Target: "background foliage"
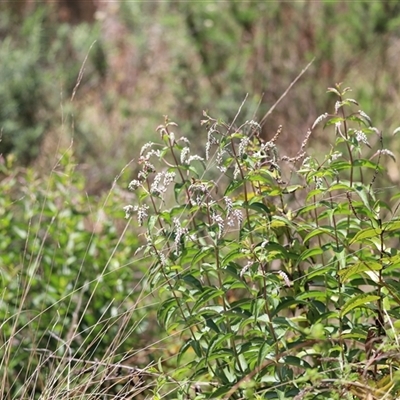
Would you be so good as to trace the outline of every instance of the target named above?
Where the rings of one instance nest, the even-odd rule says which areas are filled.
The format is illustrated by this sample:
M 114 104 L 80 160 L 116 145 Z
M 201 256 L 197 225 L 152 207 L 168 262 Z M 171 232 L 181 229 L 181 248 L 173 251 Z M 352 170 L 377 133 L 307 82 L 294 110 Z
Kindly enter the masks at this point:
M 314 56 L 316 60 L 308 71 L 268 118 L 268 123 L 263 126 L 263 137 L 268 138 L 280 123 L 284 126 L 283 136 L 294 153 L 301 142 L 301 135 L 319 114 L 332 105 L 323 94 L 326 88 L 336 82 L 350 83 L 355 95 L 371 118 L 385 121 L 389 130 L 396 129 L 399 99 L 395 88 L 400 84 L 397 72 L 399 40 L 399 5 L 395 2 L 382 1 L 370 2 L 207 2 L 162 2 L 100 2 L 95 13 L 91 2 L 86 3 L 92 14 L 92 22 L 77 23 L 76 19 L 67 20 L 58 12 L 56 2 L 34 7 L 32 2 L 11 13 L 12 3 L 3 3 L 1 16 L 2 60 L 1 73 L 4 80 L 0 94 L 3 105 L 0 116 L 4 150 L 8 152 L 12 142 L 20 161 L 26 161 L 38 155 L 40 141 L 35 138 L 46 138 L 40 149 L 38 164 L 47 170 L 52 167 L 46 163 L 60 142 L 68 145 L 73 137 L 80 167 L 90 178 L 90 190 L 99 190 L 108 184 L 132 156 L 131 149 L 151 138 L 162 114 L 180 120 L 192 137 L 200 136 L 199 122 L 202 110 L 211 110 L 226 121 L 232 120 L 239 105 L 249 93 L 245 108 L 248 119 L 255 115 L 259 121 L 287 88 L 289 84 Z M 74 99 L 70 101 L 81 68 L 84 63 L 84 73 Z M 392 179 L 398 180 L 397 172 L 391 167 Z

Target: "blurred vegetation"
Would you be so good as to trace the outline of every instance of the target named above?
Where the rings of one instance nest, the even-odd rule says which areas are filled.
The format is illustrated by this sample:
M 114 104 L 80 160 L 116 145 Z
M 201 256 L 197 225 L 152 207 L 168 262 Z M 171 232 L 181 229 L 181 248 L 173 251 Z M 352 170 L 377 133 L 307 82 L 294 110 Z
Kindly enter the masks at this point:
M 301 70 L 315 57 L 313 65 L 272 113 L 263 127 L 263 136 L 267 138 L 282 124 L 284 137 L 293 152 L 298 148 L 302 135 L 318 114 L 331 105 L 323 94 L 328 86 L 341 81 L 350 86 L 373 120 L 385 120 L 389 129 L 396 128 L 400 102 L 397 88 L 400 84 L 398 72 L 400 37 L 399 2 L 382 1 L 340 2 L 192 2 L 168 1 L 160 3 L 137 2 L 99 3 L 92 23 L 60 22 L 55 4 L 33 6 L 30 1 L 30 11 L 13 12 L 10 1 L 3 4 L 0 18 L 1 58 L 0 74 L 3 80 L 0 92 L 0 126 L 2 131 L 1 154 L 15 153 L 19 161 L 26 164 L 36 159 L 36 165 L 46 169 L 55 148 L 74 139 L 75 153 L 80 167 L 89 176 L 90 191 L 102 190 L 132 156 L 131 149 L 155 136 L 154 128 L 163 114 L 180 120 L 185 131 L 191 131 L 190 138 L 197 138 L 200 134 L 199 122 L 202 110 L 212 110 L 226 121 L 232 120 L 240 103 L 250 94 L 243 109 L 249 118 L 255 115 L 258 121 L 278 99 Z M 70 101 L 74 88 L 79 80 L 75 98 Z M 82 80 L 77 78 L 82 67 Z

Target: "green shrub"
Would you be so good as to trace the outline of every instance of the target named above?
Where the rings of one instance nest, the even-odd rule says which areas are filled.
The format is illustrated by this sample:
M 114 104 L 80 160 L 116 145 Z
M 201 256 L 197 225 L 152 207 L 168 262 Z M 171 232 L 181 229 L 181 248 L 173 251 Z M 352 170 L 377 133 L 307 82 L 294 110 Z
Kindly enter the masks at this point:
M 68 150 L 48 178 L 40 177 L 31 170 L 20 170 L 3 166 L 1 180 L 0 223 L 0 314 L 1 326 L 0 349 L 0 398 L 8 399 L 62 398 L 85 387 L 87 393 L 105 389 L 107 382 L 101 382 L 109 373 L 104 365 L 130 358 L 130 364 L 147 365 L 150 359 L 147 353 L 137 356 L 137 351 L 146 346 L 146 336 L 157 330 L 155 315 L 151 310 L 152 299 L 140 301 L 140 310 L 136 305 L 144 290 L 141 279 L 145 265 L 139 259 L 133 266 L 129 259 L 139 244 L 138 236 L 125 231 L 127 227 L 120 224 L 123 219 L 120 203 L 127 199 L 116 183 L 106 198 L 89 197 L 85 192 L 86 182 L 76 170 Z M 87 379 L 88 374 L 82 372 L 92 366 L 95 361 L 99 364 L 96 378 L 89 386 Z M 122 389 L 107 388 L 107 393 Z
M 31 170 L 15 170 L 2 164 L 0 212 L 2 224 L 0 250 L 1 290 L 0 397 L 6 399 L 128 398 L 147 399 L 244 399 L 340 399 L 393 399 L 399 396 L 398 353 L 399 305 L 398 194 L 387 200 L 388 187 L 381 188 L 384 157 L 395 157 L 383 144 L 383 135 L 340 85 L 328 90 L 337 99 L 333 113 L 320 115 L 306 134 L 296 157 L 287 157 L 279 149 L 281 126 L 269 142 L 260 138 L 261 125 L 251 120 L 239 125 L 240 111 L 230 125 L 204 114 L 202 124 L 206 129 L 207 141 L 203 155 L 191 153 L 189 139 L 176 135 L 176 124 L 167 120 L 158 129 L 161 143 L 147 143 L 138 157 L 139 173 L 129 185 L 132 195 L 119 190 L 117 180 L 104 200 L 85 195 L 86 182 L 75 170 L 70 151 L 65 152 L 47 179 L 40 178 Z M 333 142 L 325 154 L 311 154 L 309 141 L 323 123 Z M 142 236 L 131 227 L 134 215 L 145 229 Z M 125 202 L 126 223 L 122 226 L 121 202 Z M 155 306 L 164 333 L 155 325 Z
M 400 224 L 397 201 L 400 195 L 395 195 L 390 203 L 384 202 L 385 190 L 376 186 L 383 173 L 382 158 L 395 155 L 384 147 L 382 134 L 353 99 L 345 97 L 349 90 L 338 85 L 328 91 L 336 96 L 335 111 L 320 116 L 306 134 L 297 155 L 293 157 L 282 156 L 278 150 L 281 127 L 270 141 L 260 139 L 260 125 L 255 121 L 227 124 L 204 113 L 203 125 L 207 128 L 207 143 L 203 157 L 191 154 L 188 140 L 175 134 L 176 124 L 167 120 L 158 128 L 162 144 L 148 143 L 141 151 L 139 161 L 143 169 L 128 187 L 137 194 L 137 203 L 124 207 L 128 218 L 135 216 L 146 229 L 147 244 L 141 250 L 153 260 L 148 273 L 149 284 L 162 300 L 158 313 L 158 319 L 172 338 L 180 338 L 182 344 L 176 354 L 176 364 L 168 357 L 160 361 L 156 371 L 165 376 L 153 393 L 153 398 L 240 399 L 340 399 L 395 398 L 399 392 L 398 356 L 399 352 L 399 252 L 397 248 Z M 332 144 L 325 154 L 309 154 L 309 139 L 323 122 Z

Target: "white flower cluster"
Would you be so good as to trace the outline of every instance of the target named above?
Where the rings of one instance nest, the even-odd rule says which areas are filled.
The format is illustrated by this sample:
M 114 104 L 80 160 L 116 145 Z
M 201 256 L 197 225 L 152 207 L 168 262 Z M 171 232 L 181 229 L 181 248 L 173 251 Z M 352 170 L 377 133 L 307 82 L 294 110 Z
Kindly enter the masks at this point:
M 218 169 L 219 170 L 223 173 L 225 173 L 227 170 L 226 166 L 222 165 L 224 160 L 223 159 L 223 155 L 227 152 L 223 149 L 219 149 L 217 152 L 216 159 L 216 165 Z
M 341 157 L 342 157 L 342 153 L 340 152 L 335 151 L 335 152 L 332 153 L 330 157 L 330 162 L 334 162 L 335 161 Z
M 188 233 L 188 229 L 182 227 L 180 222 L 178 218 L 174 218 L 173 221 L 175 228 L 175 243 L 176 249 L 175 254 L 178 255 L 181 244 L 181 240 L 183 236 L 184 238 Z
M 184 147 L 181 152 L 181 163 L 184 164 L 190 165 L 192 161 L 203 161 L 205 160 L 201 157 L 197 155 L 190 155 L 190 148 L 188 147 Z
M 370 147 L 367 137 L 364 132 L 360 131 L 362 130 L 357 130 L 355 133 L 355 135 L 357 142 L 366 144 L 369 148 Z
M 225 229 L 224 219 L 219 214 L 215 213 L 213 213 L 211 217 L 213 223 L 216 223 L 218 226 L 218 239 L 219 239 L 223 236 Z
M 227 218 L 227 225 L 230 227 L 234 227 L 236 224 L 240 226 L 243 220 L 243 215 L 241 210 L 233 208 L 233 203 L 231 199 L 225 195 L 224 199 L 227 209 L 227 214 L 226 212 Z
M 313 130 L 317 124 L 321 123 L 320 122 L 328 117 L 328 113 L 325 113 L 321 115 L 316 119 L 311 128 Z
M 169 185 L 173 182 L 175 178 L 175 173 L 173 172 L 169 172 L 163 171 L 161 172 L 156 174 L 150 188 L 150 193 L 155 196 L 160 196 L 166 192 Z
M 248 145 L 250 141 L 248 137 L 246 136 L 241 139 L 239 145 L 239 157 L 243 156 L 244 155 Z
M 240 273 L 240 274 L 241 279 L 244 275 L 250 268 L 253 264 L 253 261 L 249 261 L 242 269 Z
M 137 212 L 137 217 L 139 225 L 140 226 L 142 226 L 144 221 L 148 216 L 147 210 L 150 208 L 145 204 L 144 204 L 140 206 L 135 205 L 137 206 L 128 205 L 123 208 L 125 212 L 125 218 L 127 219 L 131 217 L 133 213 Z
M 141 182 L 140 181 L 135 179 L 130 182 L 128 186 L 128 190 L 133 191 L 137 189 L 141 186 Z
M 218 141 L 213 134 L 217 131 L 213 125 L 208 131 L 207 136 L 207 140 L 205 149 L 206 151 L 206 160 L 209 160 L 210 154 L 211 145 L 218 145 L 219 143 Z

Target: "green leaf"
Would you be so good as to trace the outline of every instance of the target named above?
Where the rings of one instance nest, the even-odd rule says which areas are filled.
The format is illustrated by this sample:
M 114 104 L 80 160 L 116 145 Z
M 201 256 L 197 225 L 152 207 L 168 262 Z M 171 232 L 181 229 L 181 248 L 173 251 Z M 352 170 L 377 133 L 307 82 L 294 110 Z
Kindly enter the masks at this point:
M 388 222 L 384 224 L 383 225 L 383 229 L 385 232 L 388 231 L 392 231 L 396 230 L 396 231 L 400 229 L 400 220 L 393 220 Z
M 243 181 L 241 180 L 232 180 L 228 186 L 224 194 L 224 196 L 228 196 L 229 195 L 237 189 L 243 185 Z
M 181 192 L 185 185 L 185 182 L 176 182 L 174 186 L 174 190 L 175 200 L 177 204 L 179 204 L 179 200 L 178 199 Z
M 204 258 L 208 256 L 213 254 L 213 249 L 211 248 L 202 248 L 202 249 L 198 251 L 191 261 L 191 265 L 195 265 L 199 262 Z
M 342 317 L 346 315 L 352 310 L 359 307 L 364 307 L 368 303 L 376 301 L 380 299 L 380 297 L 376 295 L 372 295 L 367 293 L 364 293 L 350 298 L 343 307 L 340 312 L 340 316 Z
M 206 322 L 207 327 L 208 327 L 218 334 L 220 333 L 220 330 L 214 321 L 214 317 L 216 316 L 209 314 L 211 315 L 203 314 L 202 315 Z
M 339 171 L 347 170 L 351 168 L 352 168 L 352 164 L 349 163 L 349 162 L 341 160 L 339 160 L 332 162 L 330 165 L 331 168 L 336 170 Z
M 332 117 L 334 118 L 330 118 L 324 125 L 324 128 L 329 126 L 334 125 L 339 122 L 343 122 L 344 120 L 343 118 L 339 117 Z
M 247 257 L 246 254 L 244 254 L 240 248 L 237 248 L 228 253 L 222 260 L 221 263 L 222 266 L 226 266 L 230 262 L 234 260 Z
M 332 271 L 332 267 L 326 266 L 322 267 L 318 267 L 313 270 L 313 271 L 308 273 L 307 275 L 307 279 L 310 280 L 315 277 L 320 276 L 325 276 L 327 273 Z
M 353 166 L 356 167 L 361 167 L 373 169 L 375 170 L 375 169 L 380 172 L 383 171 L 383 167 L 367 159 L 355 159 L 353 162 Z
M 331 237 L 335 237 L 335 230 L 333 227 L 327 226 L 322 227 L 322 226 L 315 229 L 307 235 L 306 236 L 304 239 L 304 243 L 308 242 L 311 239 L 316 236 L 325 234 Z
M 313 198 L 315 196 L 319 196 L 317 195 L 325 193 L 325 190 L 319 189 L 314 189 L 310 191 L 309 191 L 306 197 L 306 202 L 308 202 L 310 198 Z
M 160 308 L 158 311 L 158 320 L 161 321 L 165 328 L 168 330 L 169 324 L 172 317 L 177 308 L 176 300 L 173 296 L 172 298 L 168 299 L 162 303 Z
M 283 194 L 287 194 L 292 193 L 298 190 L 299 189 L 304 189 L 304 186 L 302 185 L 293 185 L 285 187 L 282 191 Z
M 272 353 L 273 346 L 271 346 L 266 340 L 259 348 L 257 363 L 258 366 L 262 364 L 268 354 Z
M 378 228 L 377 229 L 373 228 L 368 228 L 360 231 L 351 239 L 349 243 L 350 245 L 359 242 L 363 242 L 364 240 L 373 238 L 382 234 L 382 229 Z
M 220 398 L 223 398 L 223 394 L 224 396 L 227 392 L 228 393 L 232 386 L 231 384 L 223 386 L 222 386 L 216 390 L 211 393 L 211 397 L 207 397 L 209 398 L 214 399 Z
M 314 248 L 312 249 L 308 249 L 302 252 L 302 253 L 299 258 L 300 258 L 301 261 L 303 261 L 316 255 L 322 254 L 323 252 L 324 251 L 320 248 Z
M 338 272 L 339 276 L 341 276 L 343 282 L 348 279 L 352 276 L 367 271 L 378 271 L 382 269 L 382 264 L 378 262 L 371 261 L 367 263 L 362 261 L 360 261 L 349 267 L 343 269 Z
M 209 287 L 205 289 L 203 289 L 203 293 L 198 297 L 198 299 L 193 307 L 192 312 L 193 314 L 197 311 L 204 305 L 208 302 L 217 297 L 221 297 L 224 295 L 224 291 L 221 289 L 217 289 L 213 287 Z
M 275 180 L 272 175 L 268 170 L 260 170 L 256 172 L 251 171 L 247 177 L 250 182 L 258 182 L 265 185 L 273 185 L 275 184 Z
M 358 194 L 366 208 L 370 211 L 372 211 L 369 199 L 369 191 L 362 185 L 357 185 L 355 188 L 356 193 Z
M 248 204 L 248 208 L 257 211 L 259 211 L 268 215 L 269 216 L 271 215 L 271 211 L 270 210 L 265 204 L 259 202 L 256 202 Z M 246 205 L 244 202 L 244 206 L 246 207 Z
M 329 187 L 328 191 L 330 192 L 336 190 L 346 190 L 346 191 L 351 189 L 349 185 L 347 184 L 341 183 L 337 183 L 339 184 L 335 184 Z
M 296 297 L 298 300 L 315 299 L 320 299 L 321 301 L 325 299 L 327 297 L 327 293 L 324 291 L 320 291 L 314 290 L 312 291 L 308 291 L 303 293 Z
M 311 367 L 309 363 L 308 363 L 302 358 L 297 357 L 293 356 L 285 356 L 284 359 L 285 364 L 297 366 L 296 367 L 311 369 Z
M 191 286 L 199 290 L 199 291 L 203 291 L 203 287 L 200 281 L 192 275 L 188 274 L 190 275 L 184 275 L 182 279 L 185 282 Z

